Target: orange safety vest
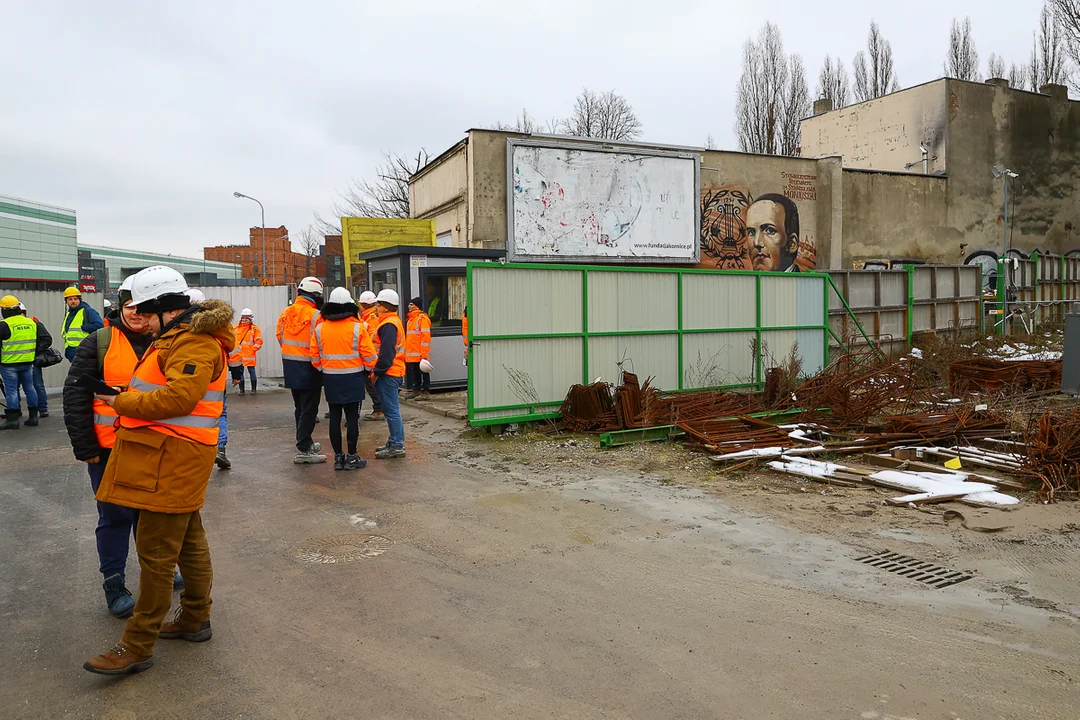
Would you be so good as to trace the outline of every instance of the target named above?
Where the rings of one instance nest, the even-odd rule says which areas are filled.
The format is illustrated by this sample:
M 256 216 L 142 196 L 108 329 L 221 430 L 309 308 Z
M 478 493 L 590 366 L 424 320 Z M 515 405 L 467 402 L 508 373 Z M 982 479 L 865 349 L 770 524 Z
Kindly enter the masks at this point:
M 376 332 L 373 343 L 378 356 L 381 345 L 377 330 L 387 323 L 395 325 L 397 332 L 396 351 L 394 360 L 391 366 L 385 374 L 391 377 L 405 377 L 404 329 L 397 313 L 392 313 L 380 319 L 376 328 Z
M 124 388 L 130 384 L 138 362 L 138 358 L 126 335 L 118 327 L 113 326 L 109 328 L 111 334 L 109 347 L 104 358 L 103 381 L 107 386 Z M 94 428 L 99 446 L 105 449 L 110 449 L 114 446 L 116 437 L 116 421 L 118 416 L 114 408 L 95 397 L 93 402 Z
M 223 410 L 226 384 L 227 368 L 223 367 L 221 372 L 210 384 L 206 392 L 189 415 L 185 416 L 149 421 L 121 416 L 119 426 L 130 429 L 146 427 L 161 433 L 199 444 L 217 446 L 219 429 L 218 423 Z M 146 354 L 136 367 L 127 392 L 151 392 L 164 389 L 168 381 L 157 361 L 159 350 L 154 346 Z
M 468 321 L 467 316 L 463 315 L 462 320 L 462 335 L 463 343 L 466 349 L 468 348 Z
M 229 355 L 228 362 L 229 367 L 256 367 L 256 355 L 263 345 L 261 330 L 253 323 L 248 324 L 240 323 L 234 327 L 234 332 L 237 338 L 237 343 L 233 353 Z
M 316 351 L 312 356 L 312 366 L 328 375 L 356 374 L 373 368 L 377 360 L 377 354 L 371 340 L 367 335 L 363 323 L 354 318 L 344 320 L 324 321 L 315 330 Z
M 301 296 L 281 313 L 278 320 L 276 336 L 281 345 L 282 359 L 310 363 L 310 342 L 314 329 L 321 321 L 321 315 L 311 300 Z
M 408 312 L 405 346 L 406 362 L 411 362 L 419 363 L 421 359 L 430 359 L 431 331 L 431 324 L 430 317 L 421 311 Z
M 364 324 L 370 338 L 374 341 L 375 333 L 379 320 L 376 307 L 361 310 L 361 320 Z

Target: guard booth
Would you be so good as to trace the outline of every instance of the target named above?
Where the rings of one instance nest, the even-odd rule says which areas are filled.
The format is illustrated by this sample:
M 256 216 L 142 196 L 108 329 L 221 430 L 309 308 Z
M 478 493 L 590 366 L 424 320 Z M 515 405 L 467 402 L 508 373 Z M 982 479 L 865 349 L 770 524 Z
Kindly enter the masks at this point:
M 358 257 L 366 263 L 367 288 L 376 294 L 383 289 L 394 289 L 399 295 L 401 304 L 399 310 L 404 326 L 410 300 L 419 296 L 424 310 L 432 319 L 431 362 L 434 368 L 431 374 L 432 389 L 463 389 L 467 387 L 467 368 L 464 363 L 464 348 L 461 331 L 467 296 L 466 267 L 469 262 L 496 261 L 505 257 L 505 251 L 477 249 L 398 245 L 361 253 Z

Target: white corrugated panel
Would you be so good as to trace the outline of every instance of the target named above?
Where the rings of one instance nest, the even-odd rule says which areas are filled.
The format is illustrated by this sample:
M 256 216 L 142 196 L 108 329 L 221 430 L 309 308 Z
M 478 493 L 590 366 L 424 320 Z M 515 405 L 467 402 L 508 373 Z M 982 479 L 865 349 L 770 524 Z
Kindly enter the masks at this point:
M 824 279 L 815 277 L 799 277 L 796 273 L 789 276 L 762 276 L 761 281 L 761 327 L 821 326 L 825 323 L 825 314 Z
M 284 286 L 213 286 L 200 288 L 208 299 L 220 299 L 230 304 L 234 310 L 233 323 L 238 323 L 242 309 L 249 308 L 253 311 L 255 324 L 261 329 L 264 345 L 257 355 L 256 371 L 261 379 L 282 378 L 283 374 L 280 346 L 276 338 L 276 326 L 279 315 L 289 303 L 288 298 L 288 288 Z
M 936 288 L 936 298 L 951 298 L 956 296 L 956 286 L 955 269 L 947 267 L 940 267 L 935 269 L 937 287 Z
M 618 384 L 621 380 L 619 362 L 623 369 L 637 374 L 642 381 L 649 377 L 655 378 L 652 385 L 661 389 L 678 389 L 678 335 L 636 335 L 632 336 L 614 336 L 592 337 L 589 341 L 589 366 L 588 377 L 590 382 L 600 376 L 606 381 Z
M 485 336 L 581 332 L 583 319 L 582 272 L 577 270 L 560 270 L 505 268 L 494 266 L 473 269 L 472 305 L 469 309 L 470 335 Z
M 932 314 L 933 306 L 929 304 L 924 305 L 915 305 L 913 315 L 913 323 L 912 330 L 915 332 L 920 332 L 932 329 L 932 322 L 933 318 Z
M 981 293 L 982 283 L 982 276 L 981 269 L 977 266 L 960 266 L 960 279 L 959 296 L 977 296 Z
M 881 280 L 881 306 L 896 306 L 905 305 L 907 300 L 907 276 L 906 272 L 887 271 L 879 273 Z
M 766 331 L 762 333 L 763 353 L 763 369 L 784 365 L 794 346 L 798 344 L 798 352 L 802 365 L 802 374 L 809 377 L 820 371 L 824 364 L 824 330 L 782 330 L 780 331 Z
M 683 276 L 682 299 L 683 329 L 719 329 L 756 327 L 756 279 L 751 275 L 708 273 L 688 273 Z
M 880 312 L 880 322 L 879 333 L 882 340 L 886 339 L 887 336 L 892 336 L 893 339 L 904 339 L 906 336 L 906 314 L 904 311 Z
M 608 332 L 654 330 L 678 330 L 678 275 L 673 273 L 639 272 L 608 272 L 590 271 L 587 276 L 588 292 L 588 332 Z
M 919 300 L 930 299 L 932 295 L 933 269 L 929 267 L 916 267 L 914 270 L 913 285 L 914 283 L 914 299 Z
M 11 290 L 0 288 L 0 296 L 11 294 L 17 297 L 27 308 L 27 314 L 40 320 L 53 338 L 53 347 L 62 353 L 64 352 L 64 342 L 61 334 L 67 310 L 62 293 L 58 291 L 41 291 Z M 63 386 L 70 364 L 65 360 L 59 364 L 44 370 L 44 381 L 47 389 L 58 389 Z M 82 299 L 104 316 L 102 295 L 97 293 L 84 293 Z
M 978 320 L 978 314 L 979 304 L 975 302 L 958 303 L 959 313 L 959 318 L 961 327 L 969 326 Z
M 477 409 L 534 403 L 561 403 L 571 385 L 581 383 L 584 377 L 582 370 L 583 356 L 581 338 L 538 338 L 530 339 L 486 340 L 477 342 L 473 347 L 470 361 L 473 365 L 473 406 Z M 515 383 L 513 376 L 518 376 L 522 383 Z M 528 410 L 507 415 L 528 414 Z
M 743 384 L 755 382 L 756 365 L 753 344 L 756 339 L 756 332 L 726 332 L 722 333 L 691 333 L 683 336 L 683 389 L 691 389 Z
M 876 277 L 882 273 L 875 271 L 864 271 L 859 273 L 853 272 L 848 274 L 848 293 L 846 298 L 851 309 L 861 308 L 875 307 L 876 287 Z

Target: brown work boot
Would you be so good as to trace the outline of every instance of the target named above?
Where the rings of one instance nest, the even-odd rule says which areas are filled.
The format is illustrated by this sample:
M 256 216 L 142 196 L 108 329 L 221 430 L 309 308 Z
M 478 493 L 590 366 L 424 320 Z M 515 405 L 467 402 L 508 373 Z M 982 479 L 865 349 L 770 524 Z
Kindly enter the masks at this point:
M 122 643 L 118 643 L 109 651 L 101 655 L 88 659 L 84 664 L 84 669 L 93 673 L 105 675 L 120 675 L 141 672 L 150 668 L 153 664 L 153 656 L 142 656 L 135 653 Z
M 192 622 L 183 616 L 183 609 L 180 607 L 172 620 L 164 624 L 159 630 L 159 638 L 166 639 L 181 639 L 191 642 L 203 642 L 212 638 L 212 631 L 210 621 L 199 623 Z

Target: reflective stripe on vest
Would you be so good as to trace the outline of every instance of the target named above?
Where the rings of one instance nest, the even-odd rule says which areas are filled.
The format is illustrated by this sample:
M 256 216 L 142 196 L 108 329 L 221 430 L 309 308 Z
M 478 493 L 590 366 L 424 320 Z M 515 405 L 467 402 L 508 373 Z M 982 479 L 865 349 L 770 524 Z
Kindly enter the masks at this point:
M 102 371 L 102 380 L 107 386 L 124 388 L 130 384 L 138 361 L 136 354 L 126 335 L 118 327 L 110 327 L 109 346 L 105 356 Z M 93 402 L 95 433 L 100 447 L 108 449 L 115 445 L 115 428 L 118 415 L 115 410 L 107 404 L 95 398 Z
M 363 356 L 361 338 L 366 331 L 362 322 L 354 320 L 351 324 L 351 330 L 342 331 L 342 322 L 333 321 L 321 323 L 316 329 L 315 334 L 319 358 L 317 365 L 325 375 L 338 375 L 357 374 L 373 366 L 378 357 L 373 355 Z M 337 352 L 326 352 L 328 348 Z
M 303 297 L 299 297 L 294 303 L 284 310 L 279 318 L 278 324 L 279 336 L 283 360 L 311 363 L 310 350 L 310 340 L 313 329 L 318 325 L 320 314 L 311 301 Z
M 189 415 L 150 421 L 121 416 L 120 426 L 126 428 L 146 427 L 161 433 L 199 444 L 217 446 L 219 430 L 218 422 L 223 410 L 227 371 L 224 366 Z M 167 388 L 167 379 L 158 364 L 159 349 L 155 347 L 150 350 L 138 365 L 128 388 L 128 392 L 152 392 Z M 223 360 L 226 353 L 222 350 Z
M 406 362 L 413 362 L 418 363 L 423 359 L 430 357 L 431 326 L 430 318 L 421 312 L 413 312 L 408 315 L 405 346 Z
M 392 324 L 396 327 L 397 333 L 396 345 L 394 361 L 385 374 L 392 377 L 405 377 L 404 341 L 405 333 L 399 317 L 396 313 L 393 313 L 381 318 L 377 327 L 374 340 L 377 355 L 379 354 L 381 345 L 378 331 L 385 324 Z
M 85 308 L 79 308 L 75 314 L 73 320 L 63 334 L 65 344 L 65 348 L 78 347 L 81 343 L 89 334 L 82 329 L 85 319 Z
M 32 363 L 35 357 L 37 334 L 37 323 L 32 319 L 21 315 L 17 315 L 3 320 L 9 326 L 11 333 L 9 338 L 0 342 L 0 364 L 19 364 Z

